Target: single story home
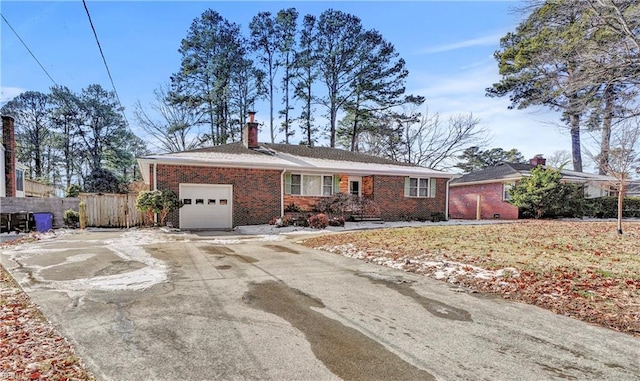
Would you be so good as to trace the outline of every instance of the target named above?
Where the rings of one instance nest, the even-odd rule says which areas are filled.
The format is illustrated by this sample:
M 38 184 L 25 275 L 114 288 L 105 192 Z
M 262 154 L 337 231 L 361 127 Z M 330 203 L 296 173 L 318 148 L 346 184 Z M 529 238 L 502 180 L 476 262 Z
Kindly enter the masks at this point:
M 510 197 L 509 190 L 522 178 L 530 175 L 532 169 L 540 165 L 545 166 L 546 160 L 541 155 L 537 155 L 526 164 L 505 163 L 469 173 L 453 180 L 450 185 L 449 217 L 456 219 L 505 219 L 509 220 L 518 219 L 518 208 L 508 202 Z M 609 176 L 585 173 L 561 169 L 562 181 L 584 184 L 586 198 L 609 196 L 615 179 Z
M 369 155 L 332 148 L 297 145 L 258 143 L 258 126 L 250 113 L 250 121 L 244 128 L 242 141 L 234 143 L 180 152 L 146 156 L 138 159 L 143 178 L 151 189 L 169 189 L 176 193 L 184 205 L 167 217 L 173 226 L 183 229 L 224 229 L 242 225 L 265 224 L 274 218 L 285 215 L 285 208 L 307 211 L 312 211 L 316 203 L 340 193 L 346 193 L 373 201 L 379 209 L 380 218 L 390 221 L 409 219 L 429 219 L 435 212 L 446 216 L 448 197 L 448 183 L 456 175 L 428 168 L 398 162 Z

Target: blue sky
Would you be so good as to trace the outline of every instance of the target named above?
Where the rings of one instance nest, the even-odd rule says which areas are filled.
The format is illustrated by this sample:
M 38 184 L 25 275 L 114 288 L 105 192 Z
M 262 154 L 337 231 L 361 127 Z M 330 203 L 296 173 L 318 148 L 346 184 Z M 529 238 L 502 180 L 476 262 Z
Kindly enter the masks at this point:
M 408 93 L 426 96 L 430 113 L 438 112 L 445 118 L 450 115 L 472 112 L 491 133 L 491 144 L 485 148 L 500 147 L 506 149 L 517 148 L 528 158 L 540 153 L 549 156 L 556 150 L 570 150 L 570 140 L 557 115 L 542 109 L 508 110 L 508 99 L 485 98 L 484 89 L 499 79 L 497 64 L 492 55 L 499 47 L 499 38 L 514 29 L 524 16 L 514 10 L 524 3 L 513 1 L 348 1 L 336 2 L 291 1 L 233 2 L 211 1 L 87 1 L 89 10 L 130 125 L 137 132 L 132 112 L 134 103 L 139 100 L 144 106 L 153 100 L 153 90 L 169 80 L 169 76 L 180 68 L 180 56 L 177 50 L 192 21 L 208 8 L 213 9 L 229 20 L 240 24 L 245 32 L 252 17 L 260 11 L 276 11 L 294 6 L 300 13 L 318 15 L 329 7 L 359 16 L 365 28 L 376 29 L 394 45 L 407 64 L 410 73 L 407 83 Z M 98 83 L 109 90 L 111 86 L 81 1 L 36 2 L 2 0 L 0 10 L 56 82 L 78 92 L 89 84 Z M 1 101 L 5 102 L 25 90 L 47 92 L 52 83 L 3 20 L 1 30 Z M 258 120 L 267 121 L 268 114 L 258 107 Z M 264 142 L 268 139 L 267 131 L 262 131 L 260 137 Z

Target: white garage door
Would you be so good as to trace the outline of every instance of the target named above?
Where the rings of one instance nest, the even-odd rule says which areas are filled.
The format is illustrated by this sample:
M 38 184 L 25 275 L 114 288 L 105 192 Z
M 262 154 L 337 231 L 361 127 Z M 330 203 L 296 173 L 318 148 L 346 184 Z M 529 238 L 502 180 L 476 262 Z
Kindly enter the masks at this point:
M 185 205 L 179 209 L 181 229 L 211 229 L 232 228 L 232 205 L 233 185 L 227 185 L 180 184 L 180 198 Z

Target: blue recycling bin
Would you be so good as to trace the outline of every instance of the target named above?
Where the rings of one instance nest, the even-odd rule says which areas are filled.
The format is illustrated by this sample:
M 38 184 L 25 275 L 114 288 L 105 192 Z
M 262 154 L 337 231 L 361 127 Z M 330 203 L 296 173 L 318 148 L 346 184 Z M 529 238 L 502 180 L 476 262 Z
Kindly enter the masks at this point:
M 43 212 L 45 213 L 32 213 L 35 221 L 36 229 L 38 232 L 46 232 L 52 229 L 53 213 Z

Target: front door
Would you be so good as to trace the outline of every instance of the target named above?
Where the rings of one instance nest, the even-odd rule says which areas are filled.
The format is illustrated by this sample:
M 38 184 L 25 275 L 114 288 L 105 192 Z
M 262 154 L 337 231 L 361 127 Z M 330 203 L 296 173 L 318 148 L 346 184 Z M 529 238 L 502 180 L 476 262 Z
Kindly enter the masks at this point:
M 360 197 L 361 195 L 361 186 L 362 178 L 360 177 L 352 177 L 350 176 L 348 180 L 349 182 L 349 194 L 355 196 Z

